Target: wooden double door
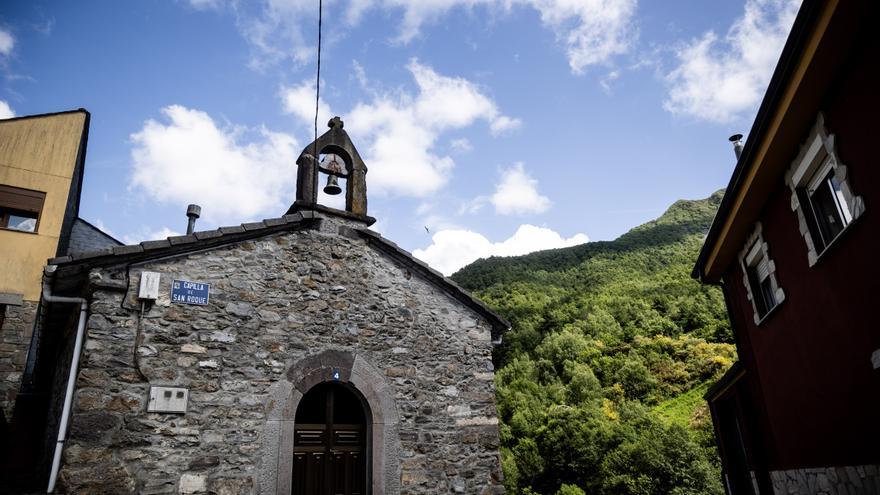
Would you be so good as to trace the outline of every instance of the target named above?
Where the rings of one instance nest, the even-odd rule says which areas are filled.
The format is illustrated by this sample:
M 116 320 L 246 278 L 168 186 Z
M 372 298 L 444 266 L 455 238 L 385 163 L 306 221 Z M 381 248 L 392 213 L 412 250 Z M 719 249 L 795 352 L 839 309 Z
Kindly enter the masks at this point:
M 352 390 L 336 382 L 327 382 L 314 387 L 303 397 L 297 410 L 295 421 L 293 476 L 293 495 L 366 495 L 367 478 L 366 473 L 367 450 L 366 445 L 366 415 L 362 403 Z

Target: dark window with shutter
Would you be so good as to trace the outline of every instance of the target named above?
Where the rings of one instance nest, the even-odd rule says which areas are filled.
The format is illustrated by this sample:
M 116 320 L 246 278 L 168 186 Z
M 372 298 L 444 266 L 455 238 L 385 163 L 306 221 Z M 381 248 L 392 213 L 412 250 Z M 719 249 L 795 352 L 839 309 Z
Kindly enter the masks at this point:
M 770 265 L 768 259 L 762 250 L 761 240 L 755 242 L 749 250 L 745 258 L 745 268 L 747 277 L 755 307 L 759 318 L 763 318 L 766 314 L 778 304 L 774 293 L 773 286 L 770 275 Z
M 37 232 L 41 213 L 45 198 L 45 193 L 6 185 L 0 185 L 0 229 L 14 230 L 26 232 Z

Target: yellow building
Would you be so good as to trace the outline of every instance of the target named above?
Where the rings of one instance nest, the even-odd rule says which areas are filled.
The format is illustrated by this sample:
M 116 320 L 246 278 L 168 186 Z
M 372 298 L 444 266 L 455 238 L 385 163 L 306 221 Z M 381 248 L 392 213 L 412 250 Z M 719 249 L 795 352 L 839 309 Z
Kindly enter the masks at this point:
M 0 120 L 0 414 L 9 419 L 24 369 L 36 311 L 40 300 L 42 270 L 48 259 L 68 253 L 79 232 L 94 240 L 89 247 L 119 243 L 78 217 L 78 213 L 88 134 L 90 115 L 84 108 L 72 111 Z
M 89 113 L 83 109 L 69 112 L 24 117 L 0 121 L 0 292 L 10 296 L 21 296 L 24 301 L 35 302 L 39 300 L 41 275 L 47 260 L 65 250 L 78 210 L 82 172 L 88 134 Z

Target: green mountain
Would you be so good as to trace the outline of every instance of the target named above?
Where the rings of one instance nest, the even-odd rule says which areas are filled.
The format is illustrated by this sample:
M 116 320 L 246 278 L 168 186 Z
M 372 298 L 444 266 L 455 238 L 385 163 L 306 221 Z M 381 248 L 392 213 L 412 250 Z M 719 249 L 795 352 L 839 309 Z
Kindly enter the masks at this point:
M 736 358 L 721 291 L 714 287 L 702 285 L 690 278 L 689 274 L 724 191 L 719 190 L 707 199 L 675 202 L 660 218 L 635 228 L 613 241 L 596 242 L 516 257 L 481 259 L 451 276 L 511 321 L 512 327 L 495 353 L 497 399 L 502 438 L 502 460 L 508 493 L 539 494 L 723 494 L 711 423 L 702 395 Z

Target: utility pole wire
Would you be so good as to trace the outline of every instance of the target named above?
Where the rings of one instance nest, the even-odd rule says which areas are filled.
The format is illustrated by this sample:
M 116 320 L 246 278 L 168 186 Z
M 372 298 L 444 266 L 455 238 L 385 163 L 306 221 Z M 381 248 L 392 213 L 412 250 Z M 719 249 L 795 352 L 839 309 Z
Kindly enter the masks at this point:
M 317 168 L 319 165 L 319 160 L 317 147 L 319 107 L 320 95 L 320 82 L 321 60 L 322 25 L 322 4 L 323 0 L 319 0 L 318 33 L 317 55 L 316 86 L 316 100 L 314 126 L 313 158 L 316 164 L 316 177 L 317 175 Z

